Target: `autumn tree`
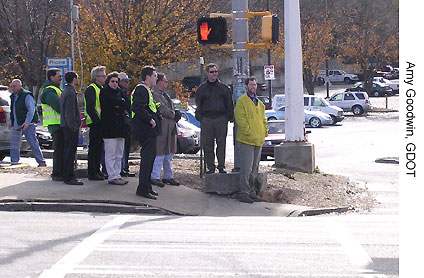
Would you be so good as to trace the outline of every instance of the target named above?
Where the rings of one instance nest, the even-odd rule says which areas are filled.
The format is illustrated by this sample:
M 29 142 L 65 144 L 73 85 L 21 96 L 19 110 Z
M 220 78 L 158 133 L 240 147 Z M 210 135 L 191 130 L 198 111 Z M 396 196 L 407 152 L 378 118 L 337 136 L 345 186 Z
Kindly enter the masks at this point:
M 64 16 L 69 12 L 68 1 L 24 0 L 0 0 L 0 78 L 3 80 L 9 80 L 13 78 L 20 78 L 26 87 L 32 88 L 34 86 L 40 87 L 45 78 L 45 67 L 46 57 L 53 56 L 56 54 L 59 43 L 55 38 L 55 34 L 59 32 L 64 32 L 62 23 Z
M 384 65 L 391 63 L 398 63 L 399 59 L 399 4 L 398 0 L 372 0 L 350 1 L 345 0 L 343 1 L 338 1 L 339 7 L 335 9 L 334 16 L 338 23 L 338 30 L 337 34 L 338 44 L 338 50 L 344 61 L 360 65 L 364 78 L 366 91 L 369 92 L 372 85 L 371 81 L 374 75 L 374 71 Z
M 199 48 L 197 43 L 196 26 L 197 16 L 208 6 L 209 0 L 200 2 L 196 0 L 154 0 L 150 1 L 132 0 L 82 0 L 74 2 L 80 6 L 80 19 L 78 23 L 84 67 L 86 72 L 96 65 L 105 65 L 108 71 L 117 70 L 126 72 L 134 80 L 140 80 L 142 65 L 148 65 L 160 66 L 175 62 L 182 61 L 198 56 Z

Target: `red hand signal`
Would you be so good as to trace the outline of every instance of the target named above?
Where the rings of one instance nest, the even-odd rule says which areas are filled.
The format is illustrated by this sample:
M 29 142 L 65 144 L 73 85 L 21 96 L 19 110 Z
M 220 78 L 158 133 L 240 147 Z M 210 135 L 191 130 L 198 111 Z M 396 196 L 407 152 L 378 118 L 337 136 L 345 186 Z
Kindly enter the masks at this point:
M 208 37 L 211 31 L 211 28 L 208 28 L 208 24 L 207 22 L 203 22 L 200 27 L 200 30 L 201 40 L 203 40 L 207 41 L 208 39 Z

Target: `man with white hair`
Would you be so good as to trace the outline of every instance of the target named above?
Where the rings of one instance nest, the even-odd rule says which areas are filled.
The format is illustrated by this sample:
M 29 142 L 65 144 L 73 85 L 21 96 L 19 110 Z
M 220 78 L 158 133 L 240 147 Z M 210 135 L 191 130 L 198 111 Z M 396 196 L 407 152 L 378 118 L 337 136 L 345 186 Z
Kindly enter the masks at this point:
M 34 98 L 32 92 L 29 91 L 22 88 L 22 82 L 18 79 L 14 79 L 10 85 L 11 92 L 10 117 L 10 122 L 12 127 L 10 152 L 11 162 L 13 164 L 18 164 L 20 157 L 20 151 L 22 134 L 24 134 L 27 141 L 38 164 L 38 167 L 46 167 L 46 163 L 40 148 L 36 135 L 36 126 L 38 122 L 40 122 L 39 116 L 36 110 Z
M 96 66 L 91 71 L 91 76 L 92 82 L 85 91 L 84 96 L 86 123 L 90 128 L 89 137 L 88 164 L 88 178 L 91 180 L 104 180 L 103 174 L 100 171 L 100 164 L 103 147 L 102 132 L 100 116 L 101 112 L 100 101 L 100 91 L 104 84 L 106 79 L 106 66 Z

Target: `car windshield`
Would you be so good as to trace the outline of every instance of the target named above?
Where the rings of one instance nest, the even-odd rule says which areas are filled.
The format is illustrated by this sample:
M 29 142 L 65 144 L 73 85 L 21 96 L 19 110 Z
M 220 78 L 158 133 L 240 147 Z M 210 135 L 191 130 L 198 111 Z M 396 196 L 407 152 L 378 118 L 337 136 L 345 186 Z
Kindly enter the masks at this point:
M 323 99 L 324 98 L 320 98 L 314 97 L 316 98 L 312 98 L 312 106 L 330 106 L 330 105 L 327 100 Z
M 270 121 L 269 123 L 268 121 L 268 133 L 271 134 L 284 134 L 285 132 L 285 122 L 281 121 L 282 122 L 274 122 Z

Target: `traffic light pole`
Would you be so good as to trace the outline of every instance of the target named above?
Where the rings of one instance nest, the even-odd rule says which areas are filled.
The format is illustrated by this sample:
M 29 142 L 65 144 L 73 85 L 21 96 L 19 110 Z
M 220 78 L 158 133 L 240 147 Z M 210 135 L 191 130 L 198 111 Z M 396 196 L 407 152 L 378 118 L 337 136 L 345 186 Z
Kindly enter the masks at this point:
M 248 0 L 232 0 L 232 7 L 233 13 L 232 28 L 233 50 L 232 56 L 233 62 L 233 100 L 236 104 L 237 99 L 245 93 L 246 89 L 243 81 L 250 76 L 249 61 L 249 53 L 247 46 L 249 37 L 248 34 L 248 19 L 246 15 L 248 11 Z M 238 144 L 236 144 L 237 126 L 234 121 L 234 128 L 233 132 L 234 142 L 234 165 L 233 172 L 238 172 L 240 166 Z
M 268 80 L 268 86 L 269 98 L 269 102 L 272 107 L 272 80 Z M 268 65 L 271 65 L 271 50 L 269 47 L 267 51 Z M 270 11 L 270 2 L 271 1 L 267 0 L 267 11 Z

